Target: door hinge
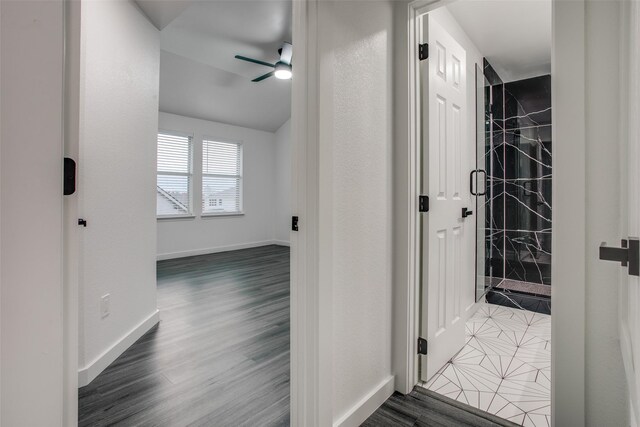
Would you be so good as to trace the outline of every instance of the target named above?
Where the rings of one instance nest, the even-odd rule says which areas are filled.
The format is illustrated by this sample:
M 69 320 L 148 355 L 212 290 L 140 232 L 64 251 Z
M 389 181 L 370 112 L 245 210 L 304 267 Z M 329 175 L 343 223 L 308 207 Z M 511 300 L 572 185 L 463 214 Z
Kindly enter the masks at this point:
M 428 344 L 426 339 L 419 337 L 418 340 L 418 354 L 422 355 L 426 355 L 427 353 Z
M 428 59 L 428 55 L 429 53 L 428 44 L 426 43 L 422 44 L 419 44 L 419 60 L 424 60 Z
M 429 197 L 424 195 L 420 195 L 419 198 L 419 212 L 428 212 L 429 210 Z
M 292 216 L 292 231 L 299 231 L 298 222 L 298 216 Z

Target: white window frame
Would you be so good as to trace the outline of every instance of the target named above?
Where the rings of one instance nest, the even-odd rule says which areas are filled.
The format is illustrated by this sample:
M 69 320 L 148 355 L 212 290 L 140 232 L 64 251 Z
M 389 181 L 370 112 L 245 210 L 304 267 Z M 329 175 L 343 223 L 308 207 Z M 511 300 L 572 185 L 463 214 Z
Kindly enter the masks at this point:
M 201 210 L 200 215 L 203 218 L 210 218 L 230 216 L 240 216 L 244 215 L 244 148 L 243 141 L 228 139 L 204 135 L 200 141 L 200 161 L 199 176 L 200 196 L 201 200 L 199 205 Z M 205 198 L 203 190 L 204 180 L 205 177 L 218 177 L 227 178 L 234 177 L 239 179 L 239 210 L 235 212 L 204 212 L 204 204 Z M 237 145 L 239 149 L 239 175 L 212 174 L 204 173 L 204 163 L 203 159 L 204 151 L 204 146 L 206 142 L 217 142 Z
M 182 214 L 158 215 L 157 210 L 156 211 L 156 216 L 157 220 L 170 219 L 195 218 L 194 211 L 194 148 L 194 142 L 195 138 L 193 133 L 184 132 L 162 129 L 158 129 L 156 137 L 156 184 L 157 182 L 157 175 L 187 176 L 189 185 L 188 192 L 189 192 L 188 209 L 188 213 Z M 175 172 L 159 172 L 157 165 L 157 150 L 158 146 L 157 137 L 158 134 L 162 134 L 188 138 L 189 142 L 189 152 L 188 171 L 187 173 Z

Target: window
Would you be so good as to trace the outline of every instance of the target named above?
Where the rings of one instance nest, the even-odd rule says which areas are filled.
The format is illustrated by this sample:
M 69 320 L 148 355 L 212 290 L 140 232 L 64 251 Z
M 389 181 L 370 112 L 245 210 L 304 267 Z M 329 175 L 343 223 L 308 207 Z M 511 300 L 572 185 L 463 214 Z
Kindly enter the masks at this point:
M 212 141 L 204 139 L 203 143 L 202 166 L 202 190 L 203 214 L 219 214 L 242 213 L 242 147 L 240 143 Z
M 157 142 L 157 217 L 191 215 L 192 140 L 190 136 L 161 132 L 159 132 Z

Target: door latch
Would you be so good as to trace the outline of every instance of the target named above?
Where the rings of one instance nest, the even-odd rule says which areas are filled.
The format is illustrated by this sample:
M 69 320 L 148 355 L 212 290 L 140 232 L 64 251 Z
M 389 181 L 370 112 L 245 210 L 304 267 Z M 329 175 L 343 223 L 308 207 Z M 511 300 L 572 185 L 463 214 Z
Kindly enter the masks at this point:
M 624 239 L 621 240 L 621 247 L 608 247 L 604 241 L 600 246 L 599 251 L 599 259 L 604 260 L 618 262 L 624 267 L 628 267 L 628 275 L 640 276 L 640 241 L 636 238 L 629 238 L 628 240 Z
M 428 344 L 427 340 L 421 337 L 419 337 L 418 340 L 418 354 L 425 355 L 427 355 L 428 349 Z
M 472 215 L 473 213 L 473 211 L 465 207 L 466 208 L 462 208 L 462 217 L 463 219 L 467 217 Z

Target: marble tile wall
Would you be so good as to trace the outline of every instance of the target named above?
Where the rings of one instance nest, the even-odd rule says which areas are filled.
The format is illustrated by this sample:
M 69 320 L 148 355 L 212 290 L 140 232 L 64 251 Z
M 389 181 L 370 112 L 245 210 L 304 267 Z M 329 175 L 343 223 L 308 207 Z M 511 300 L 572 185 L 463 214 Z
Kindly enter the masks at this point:
M 498 278 L 551 285 L 551 221 L 552 217 L 551 194 L 552 156 L 551 123 L 551 80 L 549 75 L 504 84 L 486 61 L 485 76 L 489 85 L 486 89 L 486 168 L 488 176 L 487 202 L 486 246 L 487 250 L 486 275 L 494 282 Z
M 552 156 L 551 123 L 551 79 L 549 75 L 504 84 L 504 164 L 505 278 L 527 282 L 551 284 L 551 219 L 552 215 L 551 196 Z

